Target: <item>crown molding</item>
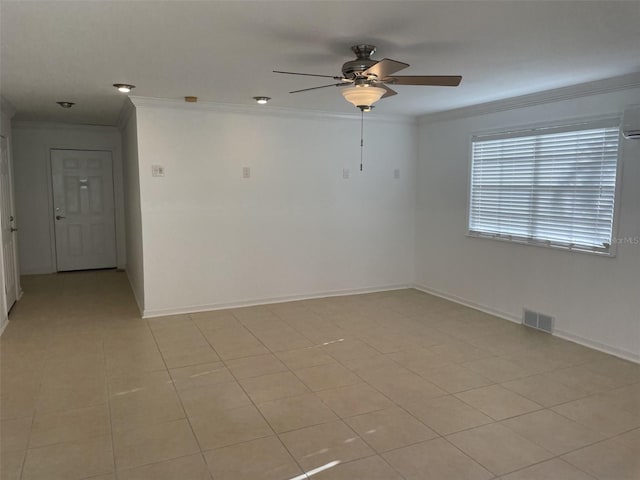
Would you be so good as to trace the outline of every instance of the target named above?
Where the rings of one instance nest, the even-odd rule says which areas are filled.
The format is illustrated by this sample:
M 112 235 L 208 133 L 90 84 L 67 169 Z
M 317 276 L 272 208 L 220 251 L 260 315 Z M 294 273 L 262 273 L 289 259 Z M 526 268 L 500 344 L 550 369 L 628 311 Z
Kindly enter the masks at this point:
M 111 131 L 117 131 L 116 126 L 106 125 L 80 124 L 36 121 L 16 121 L 12 123 L 12 129 L 49 129 L 72 130 L 103 130 L 107 129 Z
M 418 123 L 423 124 L 482 115 L 539 105 L 553 102 L 630 89 L 640 87 L 640 71 L 629 74 L 563 87 L 500 100 L 423 115 L 418 118 Z
M 15 115 L 16 111 L 15 107 L 5 98 L 1 96 L 0 97 L 0 110 L 7 115 L 10 119 Z
M 128 123 L 131 116 L 135 110 L 135 107 L 129 96 L 125 101 L 120 111 L 118 119 L 116 123 L 116 127 L 121 131 L 125 129 Z
M 232 113 L 278 117 L 329 119 L 343 119 L 360 121 L 360 113 L 340 113 L 315 110 L 305 110 L 271 106 L 267 105 L 254 105 L 232 104 L 213 102 L 205 102 L 189 103 L 184 100 L 134 96 L 128 97 L 136 108 L 165 108 L 203 112 Z M 368 117 L 366 121 L 409 124 L 416 124 L 416 117 L 407 115 L 378 115 L 374 113 Z

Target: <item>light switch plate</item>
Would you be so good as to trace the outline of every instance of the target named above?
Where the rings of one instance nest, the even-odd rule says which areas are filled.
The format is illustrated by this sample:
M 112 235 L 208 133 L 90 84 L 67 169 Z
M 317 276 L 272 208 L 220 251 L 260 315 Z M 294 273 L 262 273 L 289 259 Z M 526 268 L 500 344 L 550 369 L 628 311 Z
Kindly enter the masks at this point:
M 159 165 L 152 165 L 152 176 L 155 177 L 164 177 L 165 175 L 165 170 L 163 166 Z
M 400 169 L 395 169 L 394 172 L 394 177 L 395 179 L 399 179 L 400 177 Z
M 344 168 L 342 173 L 343 179 L 349 179 L 350 175 L 350 170 L 346 168 Z
M 251 174 L 250 169 L 250 167 L 246 166 L 242 168 L 242 177 L 245 178 L 250 178 Z

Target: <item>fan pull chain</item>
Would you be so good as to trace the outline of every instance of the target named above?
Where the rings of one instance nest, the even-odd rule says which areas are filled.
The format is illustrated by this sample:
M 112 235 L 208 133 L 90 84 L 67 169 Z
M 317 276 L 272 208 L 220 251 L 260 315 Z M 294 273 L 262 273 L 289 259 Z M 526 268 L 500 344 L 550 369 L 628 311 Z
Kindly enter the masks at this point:
M 361 108 L 361 138 L 360 145 L 361 149 L 360 154 L 360 171 L 363 171 L 363 144 L 364 146 L 363 137 L 363 129 L 364 113 L 364 109 Z

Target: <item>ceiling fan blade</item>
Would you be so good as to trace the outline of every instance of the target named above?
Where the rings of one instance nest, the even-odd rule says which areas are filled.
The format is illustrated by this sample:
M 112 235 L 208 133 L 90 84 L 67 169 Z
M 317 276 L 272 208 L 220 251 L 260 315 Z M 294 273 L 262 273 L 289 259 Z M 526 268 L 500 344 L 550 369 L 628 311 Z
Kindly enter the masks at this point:
M 294 72 L 278 71 L 273 71 L 273 73 L 275 73 L 293 75 L 307 76 L 318 77 L 329 78 L 337 80 L 341 80 L 345 77 L 322 75 L 303 73 Z
M 315 87 L 297 90 L 289 92 L 290 93 L 296 93 L 308 91 L 318 89 L 325 88 L 333 86 L 344 86 L 349 84 L 347 83 L 339 83 L 335 84 L 332 84 Z
M 396 72 L 409 67 L 409 64 L 385 58 L 370 67 L 362 72 L 362 74 L 367 75 L 376 75 L 380 79 L 387 77 L 391 75 Z
M 386 90 L 386 93 L 380 98 L 384 98 L 395 95 L 398 93 L 382 83 L 376 83 L 375 86 L 380 87 Z
M 407 85 L 430 86 L 449 86 L 454 87 L 459 85 L 462 79 L 462 76 L 387 76 L 381 80 L 385 83 L 395 85 Z

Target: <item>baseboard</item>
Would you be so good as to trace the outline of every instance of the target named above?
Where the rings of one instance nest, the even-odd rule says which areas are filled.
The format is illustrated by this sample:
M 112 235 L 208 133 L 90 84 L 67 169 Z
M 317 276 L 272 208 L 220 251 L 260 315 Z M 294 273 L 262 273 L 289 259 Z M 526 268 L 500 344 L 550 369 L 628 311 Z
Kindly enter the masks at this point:
M 442 298 L 464 306 L 469 307 L 500 318 L 519 324 L 521 323 L 521 319 L 507 313 L 475 302 L 469 301 L 460 297 L 420 285 L 414 283 L 413 288 L 422 292 Z
M 10 321 L 7 314 L 7 317 L 5 323 L 0 328 L 0 335 L 1 337 L 3 333 L 6 329 L 10 322 Z M 20 301 L 24 294 L 24 291 L 20 288 L 21 289 L 17 292 L 16 301 L 16 302 Z M 16 306 L 14 304 L 12 308 Z
M 25 269 L 21 268 L 20 270 L 20 274 L 23 275 L 44 275 L 58 273 L 54 270 L 51 270 L 50 266 L 45 268 L 27 268 Z
M 632 362 L 640 364 L 640 354 L 636 354 L 632 352 L 589 339 L 567 332 L 559 330 L 554 331 L 554 335 L 565 340 L 585 346 Z
M 127 270 L 125 268 L 124 272 L 126 276 L 132 292 L 140 313 L 143 318 L 144 318 L 144 313 L 143 304 L 138 296 L 137 292 L 132 283 Z
M 579 336 L 571 333 L 559 330 L 554 330 L 553 335 L 568 341 L 608 354 L 636 363 L 640 363 L 640 355 L 633 352 Z M 522 323 L 521 319 L 505 312 L 480 304 L 440 291 L 421 285 L 416 284 L 412 286 L 417 290 L 475 309 L 518 324 Z
M 232 302 L 190 306 L 166 309 L 151 309 L 143 311 L 143 318 L 149 318 L 162 316 L 193 313 L 216 310 L 273 304 L 312 299 L 380 292 L 398 290 L 402 289 L 413 288 L 412 284 L 394 284 L 390 285 L 350 289 L 284 296 L 262 298 L 243 301 L 234 301 Z

